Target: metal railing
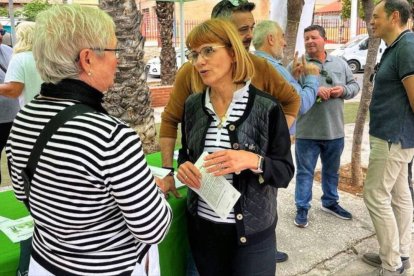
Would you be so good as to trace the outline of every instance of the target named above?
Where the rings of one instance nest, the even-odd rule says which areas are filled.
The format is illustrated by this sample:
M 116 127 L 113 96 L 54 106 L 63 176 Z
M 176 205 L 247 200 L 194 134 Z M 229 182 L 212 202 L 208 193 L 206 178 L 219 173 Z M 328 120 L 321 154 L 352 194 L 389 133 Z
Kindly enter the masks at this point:
M 328 43 L 343 44 L 350 40 L 350 22 L 348 19 L 344 20 L 337 15 L 333 14 L 325 14 L 323 15 L 315 15 L 314 18 L 313 24 L 317 24 L 323 26 L 326 31 Z M 150 41 L 157 42 L 158 46 L 161 46 L 159 31 L 159 25 L 156 16 L 144 16 L 143 22 L 141 25 L 141 31 L 143 36 L 146 37 L 146 41 Z M 204 21 L 205 20 L 184 20 L 184 40 L 192 28 Z M 180 35 L 179 29 L 180 23 L 177 19 L 173 25 L 174 31 L 174 43 L 177 48 L 180 44 Z M 358 19 L 357 24 L 357 30 L 356 35 L 367 33 L 366 24 L 362 19 Z M 410 19 L 409 24 L 410 29 L 413 23 Z

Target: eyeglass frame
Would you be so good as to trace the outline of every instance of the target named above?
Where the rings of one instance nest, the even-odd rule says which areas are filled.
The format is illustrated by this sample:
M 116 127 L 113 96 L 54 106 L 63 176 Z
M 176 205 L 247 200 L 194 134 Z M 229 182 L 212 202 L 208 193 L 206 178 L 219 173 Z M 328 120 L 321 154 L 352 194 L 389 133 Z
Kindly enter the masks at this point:
M 113 48 L 115 49 L 106 48 L 100 49 L 102 48 L 88 48 L 94 51 L 106 51 L 115 52 L 115 53 L 116 58 L 120 58 L 119 57 L 120 52 L 124 50 L 123 48 Z
M 86 48 L 94 51 L 111 51 L 115 52 L 115 55 L 117 59 L 119 58 L 119 54 L 121 54 L 118 52 L 125 50 L 122 48 L 116 48 L 112 49 L 106 48 L 100 49 L 102 48 Z M 79 53 L 75 60 L 77 62 L 78 62 L 80 58 Z
M 207 56 L 207 58 L 202 52 L 205 50 L 209 49 L 214 50 L 210 53 L 212 54 L 216 52 L 216 49 L 221 48 L 228 48 L 228 46 L 222 45 L 218 45 L 216 46 L 206 46 L 202 48 L 199 52 L 187 50 L 185 54 L 186 57 L 189 62 L 194 65 L 197 61 L 199 56 L 201 55 L 204 59 L 208 60 L 210 57 Z M 195 58 L 190 56 L 190 55 L 194 53 L 198 54 L 197 55 Z

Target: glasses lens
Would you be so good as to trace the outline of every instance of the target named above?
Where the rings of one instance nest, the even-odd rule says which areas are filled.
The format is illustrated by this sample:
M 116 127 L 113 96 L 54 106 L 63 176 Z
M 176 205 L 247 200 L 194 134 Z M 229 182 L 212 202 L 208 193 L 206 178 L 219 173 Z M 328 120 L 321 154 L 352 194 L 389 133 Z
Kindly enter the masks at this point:
M 328 84 L 332 84 L 332 82 L 333 82 L 331 77 L 329 76 L 327 76 L 326 79 L 326 83 Z
M 7 30 L 1 29 L 0 28 L 0 33 L 1 35 L 5 35 L 6 31 Z
M 194 52 L 191 52 L 186 55 L 186 56 L 188 60 L 192 63 L 195 63 L 198 57 L 198 53 Z
M 206 48 L 201 49 L 200 54 L 201 54 L 203 58 L 207 58 L 207 59 L 211 56 L 214 51 L 214 48 L 210 46 L 208 47 L 204 47 Z

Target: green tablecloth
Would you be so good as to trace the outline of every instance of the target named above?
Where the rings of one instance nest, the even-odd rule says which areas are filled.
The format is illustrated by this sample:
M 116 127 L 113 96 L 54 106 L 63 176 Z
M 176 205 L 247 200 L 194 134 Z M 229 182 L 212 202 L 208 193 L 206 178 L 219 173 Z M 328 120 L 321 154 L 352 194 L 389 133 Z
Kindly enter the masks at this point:
M 161 273 L 162 276 L 176 276 L 185 275 L 186 262 L 189 245 L 187 239 L 186 217 L 185 212 L 187 188 L 183 187 L 178 190 L 182 197 L 178 199 L 170 195 L 168 201 L 173 211 L 174 219 L 167 235 L 163 241 L 159 246 L 160 263 Z M 1 230 L 0 232 L 0 276 L 14 276 L 17 269 L 19 260 L 20 246 L 11 242 Z M 15 199 L 13 191 L 0 192 L 0 215 L 12 219 L 16 219 L 29 215 L 25 205 Z M 161 160 L 159 152 L 147 156 L 147 160 L 150 165 L 161 167 Z
M 20 245 L 12 243 L 4 233 L 0 231 L 0 276 L 16 275 L 16 272 L 18 265 L 20 253 Z M 2 216 L 11 219 L 17 219 L 28 215 L 29 214 L 24 204 L 16 200 L 13 191 L 5 191 L 0 193 L 0 216 Z

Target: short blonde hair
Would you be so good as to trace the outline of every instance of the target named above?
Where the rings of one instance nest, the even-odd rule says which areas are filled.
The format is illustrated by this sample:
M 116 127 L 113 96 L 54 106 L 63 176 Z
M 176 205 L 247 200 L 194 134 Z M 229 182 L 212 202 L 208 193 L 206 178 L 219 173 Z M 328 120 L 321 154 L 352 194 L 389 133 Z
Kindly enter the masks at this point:
M 78 62 L 79 53 L 82 49 L 91 48 L 97 48 L 102 49 L 106 48 L 115 37 L 115 25 L 111 17 L 102 10 L 95 8 L 76 5 L 56 5 L 38 14 L 36 18 L 36 27 L 37 33 L 33 38 L 33 53 L 37 67 L 42 79 L 46 82 L 57 83 L 66 78 L 73 79 L 79 79 L 80 69 Z
M 254 66 L 252 61 L 242 43 L 234 24 L 230 21 L 225 19 L 210 19 L 196 26 L 187 36 L 186 43 L 188 49 L 194 49 L 204 44 L 213 43 L 221 44 L 225 46 L 229 49 L 234 52 L 235 64 L 233 74 L 233 83 L 241 83 L 253 77 L 254 73 Z M 201 92 L 206 88 L 199 74 L 193 66 L 192 73 L 192 85 L 195 89 L 195 92 Z
M 30 51 L 32 50 L 33 38 L 33 34 L 35 27 L 35 23 L 33 22 L 26 21 L 21 23 L 16 27 L 16 32 L 17 42 L 13 49 L 14 54 L 20 53 L 21 52 Z

